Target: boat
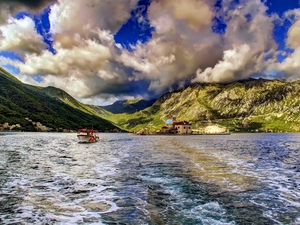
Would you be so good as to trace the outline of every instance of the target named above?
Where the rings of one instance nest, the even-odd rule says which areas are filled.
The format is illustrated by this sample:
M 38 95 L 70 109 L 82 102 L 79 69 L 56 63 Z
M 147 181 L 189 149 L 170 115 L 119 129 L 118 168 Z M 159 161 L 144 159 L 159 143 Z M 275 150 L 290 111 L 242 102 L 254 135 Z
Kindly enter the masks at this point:
M 87 128 L 80 128 L 79 130 L 78 128 L 77 136 L 79 140 L 80 143 L 91 143 L 99 141 L 98 131 L 93 129 Z

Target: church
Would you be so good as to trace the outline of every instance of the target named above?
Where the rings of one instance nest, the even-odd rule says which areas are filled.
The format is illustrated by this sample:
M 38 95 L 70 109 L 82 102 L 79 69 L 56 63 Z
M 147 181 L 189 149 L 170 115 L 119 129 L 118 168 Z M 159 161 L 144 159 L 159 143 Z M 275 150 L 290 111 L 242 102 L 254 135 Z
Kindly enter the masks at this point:
M 191 125 L 189 122 L 185 121 L 176 121 L 176 116 L 173 116 L 173 119 L 168 119 L 165 124 L 162 128 L 160 132 L 160 133 L 165 134 L 192 134 L 192 130 Z

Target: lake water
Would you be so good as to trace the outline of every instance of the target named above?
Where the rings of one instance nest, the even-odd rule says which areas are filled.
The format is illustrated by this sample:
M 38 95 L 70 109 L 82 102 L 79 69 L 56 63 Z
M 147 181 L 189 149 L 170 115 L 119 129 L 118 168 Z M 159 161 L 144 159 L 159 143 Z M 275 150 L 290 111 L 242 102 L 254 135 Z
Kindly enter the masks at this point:
M 187 225 L 202 224 L 300 224 L 300 134 L 244 134 L 196 136 L 130 136 L 126 134 L 100 134 L 100 141 L 92 144 L 78 144 L 76 134 L 38 133 L 10 133 L 0 137 L 0 224 L 153 224 Z

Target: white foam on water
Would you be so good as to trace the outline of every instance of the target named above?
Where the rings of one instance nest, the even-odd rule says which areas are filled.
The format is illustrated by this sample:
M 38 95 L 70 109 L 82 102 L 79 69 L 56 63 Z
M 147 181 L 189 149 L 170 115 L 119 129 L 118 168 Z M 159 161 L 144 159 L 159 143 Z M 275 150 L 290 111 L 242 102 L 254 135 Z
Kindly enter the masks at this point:
M 221 207 L 218 202 L 209 202 L 211 203 L 207 203 L 203 205 L 197 207 L 200 211 L 207 210 L 205 211 L 221 212 L 221 210 L 224 214 L 224 210 L 221 209 Z
M 299 208 L 300 212 L 300 194 L 299 189 L 297 189 L 298 184 L 294 181 L 297 179 L 294 171 L 285 169 L 286 170 L 279 169 L 275 170 L 260 170 L 260 173 L 254 175 L 257 177 L 272 190 L 272 194 L 270 193 L 264 194 L 262 193 L 263 198 L 270 202 L 275 200 L 282 203 L 281 210 L 284 206 L 285 209 L 292 207 Z M 257 200 L 254 200 L 255 204 L 261 205 L 260 198 L 257 198 Z M 293 177 L 293 179 L 289 178 Z M 276 209 L 279 210 L 281 209 Z
M 135 203 L 134 207 L 141 211 L 143 215 L 147 215 L 147 189 L 146 184 L 154 184 L 154 189 L 167 194 L 162 201 L 167 204 L 169 209 L 179 210 L 175 213 L 182 214 L 192 220 L 198 219 L 203 224 L 236 224 L 232 221 L 226 221 L 227 213 L 216 200 L 202 205 L 193 205 L 195 199 L 185 193 L 181 186 L 176 184 L 181 183 L 183 178 L 178 178 L 176 172 L 172 173 L 170 168 L 163 168 L 167 173 L 156 174 L 156 168 L 146 166 L 157 163 L 157 167 L 169 163 L 176 165 L 184 165 L 188 168 L 195 168 L 200 171 L 211 174 L 213 178 L 218 179 L 219 183 L 209 179 L 206 183 L 219 185 L 220 190 L 236 192 L 251 190 L 252 196 L 247 195 L 251 202 L 264 209 L 266 217 L 279 224 L 276 213 L 282 209 L 288 211 L 290 206 L 294 210 L 299 208 L 299 180 L 299 172 L 295 172 L 290 164 L 296 163 L 299 158 L 295 151 L 300 148 L 298 143 L 289 144 L 290 157 L 285 160 L 278 166 L 271 160 L 264 161 L 259 154 L 251 155 L 251 143 L 247 140 L 237 143 L 233 140 L 231 146 L 237 144 L 233 150 L 226 149 L 226 139 L 231 137 L 220 137 L 223 141 L 214 141 L 219 139 L 199 137 L 201 140 L 197 142 L 187 141 L 180 137 L 173 138 L 165 137 L 159 142 L 145 141 L 137 138 L 133 141 L 127 137 L 125 145 L 122 137 L 107 137 L 101 142 L 89 145 L 77 144 L 76 134 L 38 134 L 32 139 L 33 134 L 21 134 L 16 136 L 17 141 L 8 146 L 2 138 L 0 143 L 9 148 L 5 150 L 5 156 L 0 163 L 0 168 L 6 168 L 8 152 L 17 152 L 20 162 L 7 169 L 8 179 L 0 193 L 20 197 L 21 209 L 10 221 L 20 222 L 24 219 L 30 219 L 38 224 L 44 222 L 59 224 L 76 224 L 80 223 L 101 224 L 101 215 L 121 211 L 114 201 L 128 196 Z M 139 177 L 145 186 L 121 186 L 125 184 L 117 179 L 121 176 L 131 176 L 131 171 L 137 174 L 132 174 L 132 178 Z M 92 212 L 93 208 L 87 209 L 81 204 L 85 203 L 108 204 L 99 212 Z M 203 168 L 203 161 L 197 161 L 193 166 L 193 157 L 198 154 L 209 160 L 212 156 L 216 161 L 207 161 L 207 168 Z M 191 145 L 195 150 L 189 159 L 188 152 L 182 153 L 182 148 L 186 149 Z M 143 165 L 138 169 L 130 170 L 131 165 L 138 165 L 139 161 Z M 248 152 L 239 153 L 244 147 L 249 148 Z M 176 144 L 170 146 L 166 145 L 166 140 Z M 270 153 L 270 157 L 276 157 L 275 150 Z M 135 143 L 138 149 L 130 149 Z M 299 215 L 295 221 L 295 224 L 299 223 Z M 223 171 L 229 177 L 222 176 Z M 127 169 L 126 163 L 131 164 Z M 259 163 L 266 163 L 264 167 Z M 215 167 L 216 163 L 221 169 Z M 185 208 L 187 204 L 191 208 Z M 195 178 L 199 178 L 196 173 Z M 260 191 L 260 186 L 264 189 Z
M 102 203 L 104 203 L 111 206 L 110 207 L 108 210 L 102 212 L 98 212 L 101 214 L 105 214 L 117 211 L 121 208 L 117 206 L 116 203 L 115 203 L 111 201 L 107 201 L 103 200 Z
M 296 225 L 300 225 L 300 217 L 296 218 L 296 219 L 293 224 Z
M 279 217 L 276 212 L 284 211 L 285 213 L 291 211 L 291 213 L 296 210 L 300 211 L 300 171 L 296 169 L 299 164 L 299 153 L 300 145 L 299 136 L 290 138 L 296 140 L 291 142 L 286 139 L 281 140 L 276 137 L 267 143 L 258 137 L 258 143 L 250 139 L 243 142 L 239 140 L 235 141 L 235 136 L 232 136 L 232 144 L 224 142 L 223 145 L 217 145 L 209 151 L 212 146 L 209 142 L 191 144 L 191 146 L 199 150 L 199 154 L 216 157 L 217 161 L 213 164 L 223 162 L 227 167 L 228 174 L 235 174 L 236 179 L 246 178 L 244 182 L 237 183 L 236 185 L 228 180 L 219 178 L 218 182 L 209 181 L 218 185 L 222 189 L 230 191 L 246 191 L 251 190 L 252 194 L 249 201 L 264 208 L 266 212 L 273 212 L 265 214 L 271 219 L 280 225 Z M 203 167 L 203 162 L 194 165 L 196 168 L 214 176 L 219 174 L 212 171 L 206 171 Z M 203 154 L 206 145 L 207 150 Z M 248 176 L 250 182 L 246 182 Z M 231 145 L 233 150 L 229 150 Z M 237 145 L 239 141 L 241 146 Z
M 93 202 L 97 201 L 100 203 L 106 204 L 110 207 L 100 214 L 113 212 L 119 210 L 115 203 L 109 200 L 114 198 L 114 187 L 106 185 L 106 181 L 100 178 L 113 177 L 118 171 L 113 167 L 122 161 L 117 158 L 101 162 L 101 154 L 94 158 L 91 151 L 91 146 L 78 145 L 73 143 L 68 144 L 63 140 L 51 137 L 49 139 L 47 135 L 39 135 L 39 140 L 38 144 L 31 141 L 25 141 L 21 143 L 10 146 L 11 151 L 18 151 L 28 161 L 21 162 L 26 166 L 19 169 L 18 173 L 8 171 L 9 173 L 20 176 L 12 179 L 5 184 L 7 186 L 0 192 L 14 195 L 20 190 L 26 194 L 23 198 L 22 203 L 22 207 L 17 208 L 18 212 L 14 221 L 18 222 L 19 220 L 26 219 L 37 222 L 37 224 L 43 220 L 52 222 L 55 221 L 55 224 L 75 224 L 82 223 L 87 220 L 89 224 L 102 224 L 99 212 L 89 212 L 79 204 L 84 201 Z M 84 161 L 79 158 L 75 155 L 84 149 L 88 149 L 85 155 L 88 160 Z M 30 172 L 30 164 L 35 161 L 39 163 L 34 171 Z M 73 157 L 76 165 L 68 168 L 66 162 L 70 161 Z M 80 193 L 82 190 L 84 194 L 78 198 L 71 192 Z M 76 151 L 71 150 L 75 147 L 79 147 Z M 49 174 L 45 180 L 45 172 Z M 27 149 L 23 148 L 24 144 L 28 146 Z M 68 198 L 71 194 L 72 199 Z M 3 160 L 4 164 L 8 162 Z
M 84 221 L 83 216 L 79 214 L 76 215 L 76 214 L 66 216 L 62 215 L 61 215 L 50 214 L 46 215 L 47 219 L 51 221 L 55 221 L 55 224 L 70 225 L 78 224 L 82 224 Z
M 166 193 L 171 195 L 173 200 L 176 199 L 175 202 L 170 203 L 168 206 L 170 208 L 176 209 L 177 213 L 193 221 L 197 220 L 202 222 L 200 224 L 211 225 L 211 224 L 218 225 L 233 225 L 236 223 L 233 221 L 228 221 L 225 219 L 226 215 L 226 210 L 221 207 L 218 202 L 213 202 L 207 203 L 203 205 L 198 205 L 188 209 L 185 209 L 187 205 L 191 205 L 195 204 L 195 199 L 192 197 L 187 198 L 186 193 L 181 188 L 185 188 L 178 185 L 174 185 L 179 183 L 183 184 L 185 182 L 180 178 L 173 177 L 171 178 L 163 178 L 147 176 L 144 176 L 143 179 L 148 181 L 148 182 L 156 184 L 160 186 Z
M 298 207 L 300 210 L 300 192 L 294 191 L 296 190 L 292 190 L 288 187 L 285 187 L 282 185 L 278 186 L 277 186 L 280 193 L 280 195 L 279 199 L 288 203 L 287 206 L 289 205 L 291 206 Z
M 213 224 L 216 225 L 232 225 L 237 224 L 233 221 L 227 221 L 224 217 L 226 214 L 226 210 L 221 207 L 218 202 L 210 202 L 205 204 L 197 206 L 191 210 L 184 213 L 188 216 L 190 216 L 193 218 L 197 218 L 201 220 L 202 224 L 209 225 Z
M 18 216 L 21 218 L 31 218 L 33 217 L 33 213 L 34 207 L 32 206 L 20 206 L 22 207 L 18 207 L 17 210 L 23 212 Z
M 278 220 L 276 219 L 277 215 L 277 213 L 275 213 L 271 210 L 265 210 L 263 213 L 266 218 L 268 218 L 274 222 L 278 224 L 283 225 L 283 223 L 282 223 Z
M 105 164 L 101 163 L 99 163 L 93 170 L 97 175 L 98 176 L 101 178 L 109 177 L 113 177 L 114 175 L 118 173 L 118 169 L 110 165 Z

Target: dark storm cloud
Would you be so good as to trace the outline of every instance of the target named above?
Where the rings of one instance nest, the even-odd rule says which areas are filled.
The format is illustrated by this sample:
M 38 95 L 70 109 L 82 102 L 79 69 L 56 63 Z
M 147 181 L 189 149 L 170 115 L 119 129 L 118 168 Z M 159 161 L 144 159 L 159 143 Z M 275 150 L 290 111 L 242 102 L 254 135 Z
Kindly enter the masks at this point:
M 106 80 L 98 76 L 95 76 L 86 81 L 89 88 L 90 92 L 86 97 L 101 96 L 105 95 L 116 96 L 122 96 L 126 95 L 137 96 L 146 96 L 149 83 L 148 81 L 136 81 L 133 79 L 135 71 L 131 68 L 126 66 L 121 63 L 114 60 L 111 60 L 109 63 L 108 70 L 110 74 L 114 74 L 116 75 L 114 79 L 110 79 Z
M 1 3 L 10 4 L 19 4 L 27 7 L 31 9 L 39 9 L 45 6 L 53 3 L 57 1 L 55 0 L 0 0 L 0 5 Z
M 27 11 L 36 12 L 58 1 L 56 0 L 0 0 L 0 26 L 5 24 L 7 23 L 9 18 L 17 13 L 21 11 Z

